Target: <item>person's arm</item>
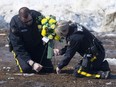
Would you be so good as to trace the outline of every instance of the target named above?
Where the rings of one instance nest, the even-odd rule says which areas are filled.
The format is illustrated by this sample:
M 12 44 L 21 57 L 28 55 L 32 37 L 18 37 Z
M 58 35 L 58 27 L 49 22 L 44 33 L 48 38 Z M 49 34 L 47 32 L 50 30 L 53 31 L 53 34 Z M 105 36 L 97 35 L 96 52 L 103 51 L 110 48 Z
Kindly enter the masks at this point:
M 24 44 L 21 37 L 20 32 L 19 33 L 18 28 L 14 19 L 15 18 L 13 18 L 10 23 L 10 27 L 9 38 L 13 47 L 13 51 L 16 53 L 17 57 L 21 58 L 25 61 L 27 62 L 27 61 L 31 59 L 29 54 L 25 49 Z
M 65 53 L 67 49 L 67 44 L 65 47 L 59 50 L 59 54 L 61 55 L 65 54 Z
M 64 66 L 68 65 L 68 64 L 72 58 L 75 54 L 77 49 L 78 49 L 79 42 L 73 39 L 71 40 L 69 45 L 67 45 L 67 49 L 63 58 L 59 64 L 58 65 L 56 69 L 56 73 L 58 74 L 62 71 L 61 70 Z
M 65 52 L 63 60 L 60 60 L 62 61 L 58 64 L 58 68 L 61 69 L 65 66 L 68 65 L 68 64 L 72 58 L 75 54 L 77 49 L 78 49 L 79 43 L 80 42 L 73 38 L 69 41 L 71 42 L 67 42 L 70 44 L 68 44 L 66 52 Z

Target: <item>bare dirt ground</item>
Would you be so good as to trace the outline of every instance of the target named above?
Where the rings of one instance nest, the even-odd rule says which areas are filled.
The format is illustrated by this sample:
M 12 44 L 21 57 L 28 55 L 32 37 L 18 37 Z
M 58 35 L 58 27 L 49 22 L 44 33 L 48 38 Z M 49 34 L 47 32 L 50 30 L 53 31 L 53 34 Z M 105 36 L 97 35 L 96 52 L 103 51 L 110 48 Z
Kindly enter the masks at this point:
M 13 57 L 12 53 L 10 53 L 7 46 L 6 47 L 7 41 L 7 37 L 3 34 L 7 34 L 7 31 L 0 31 L 0 87 L 116 87 L 116 66 L 114 66 L 110 65 L 112 73 L 112 75 L 111 79 L 101 79 L 79 78 L 75 78 L 72 73 L 73 73 L 73 68 L 71 68 L 75 66 L 78 61 L 79 56 L 77 53 L 71 61 L 69 65 L 62 71 L 62 74 L 58 75 L 56 73 L 48 74 L 25 74 L 17 73 L 19 72 L 16 69 L 15 59 L 14 61 Z M 112 58 L 116 58 L 116 37 L 106 37 L 108 36 L 103 37 L 97 36 L 103 43 L 106 50 L 106 57 Z M 56 66 L 58 62 L 59 61 L 60 61 L 62 57 L 60 56 L 53 58 L 53 64 Z M 59 47 L 61 47 L 60 45 Z

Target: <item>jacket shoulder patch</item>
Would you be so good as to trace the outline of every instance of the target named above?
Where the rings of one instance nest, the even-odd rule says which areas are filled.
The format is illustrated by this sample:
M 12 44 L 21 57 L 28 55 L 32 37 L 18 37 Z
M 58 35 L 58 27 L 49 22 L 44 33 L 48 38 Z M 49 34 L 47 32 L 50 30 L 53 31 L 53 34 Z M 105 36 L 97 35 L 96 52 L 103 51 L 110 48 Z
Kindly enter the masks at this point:
M 77 24 L 77 31 L 79 31 L 83 32 L 83 29 L 81 25 Z

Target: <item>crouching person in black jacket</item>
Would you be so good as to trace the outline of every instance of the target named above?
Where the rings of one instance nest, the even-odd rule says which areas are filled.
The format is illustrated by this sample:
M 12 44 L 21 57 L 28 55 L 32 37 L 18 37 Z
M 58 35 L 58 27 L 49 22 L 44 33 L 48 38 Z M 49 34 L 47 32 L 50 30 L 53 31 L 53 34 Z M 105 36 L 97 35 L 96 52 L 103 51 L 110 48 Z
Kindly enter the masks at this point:
M 42 14 L 41 13 L 34 10 L 30 10 L 30 9 L 26 7 L 23 7 L 19 9 L 19 14 L 14 16 L 11 20 L 10 24 L 10 28 L 9 37 L 11 50 L 14 54 L 15 59 L 17 64 L 20 71 L 20 72 L 27 73 L 42 72 L 49 73 L 53 72 L 53 66 L 51 60 L 47 59 L 47 51 L 46 53 L 47 44 L 43 44 L 42 37 L 40 32 L 37 26 L 39 24 L 41 24 L 41 22 L 37 20 L 37 18 L 42 16 Z
M 100 41 L 92 34 L 83 26 L 77 23 L 73 23 L 65 21 L 60 21 L 55 31 L 60 36 L 66 38 L 67 45 L 62 49 L 61 50 L 55 49 L 56 50 L 56 54 L 60 54 L 63 55 L 64 53 L 64 57 L 58 65 L 56 69 L 56 71 L 58 74 L 60 73 L 62 68 L 67 65 L 75 54 L 77 52 L 82 56 L 82 60 L 81 60 L 78 65 L 77 63 L 74 71 L 74 75 L 77 77 L 85 77 L 102 78 L 109 78 L 110 74 L 110 70 L 108 62 L 105 59 L 104 61 L 105 55 L 105 51 Z

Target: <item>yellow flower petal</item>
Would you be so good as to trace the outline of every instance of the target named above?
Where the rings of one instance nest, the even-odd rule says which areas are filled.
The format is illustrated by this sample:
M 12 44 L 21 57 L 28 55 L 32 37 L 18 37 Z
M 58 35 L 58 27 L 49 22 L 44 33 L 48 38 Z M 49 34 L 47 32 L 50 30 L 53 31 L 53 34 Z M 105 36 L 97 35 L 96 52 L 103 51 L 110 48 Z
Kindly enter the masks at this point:
M 50 18 L 50 16 L 46 16 L 46 19 L 49 20 Z
M 58 41 L 60 40 L 60 36 L 57 35 L 53 38 Z
M 44 36 L 46 36 L 46 30 L 44 29 L 42 29 L 41 35 Z
M 49 24 L 52 24 L 56 23 L 56 20 L 51 18 L 49 21 Z
M 45 18 L 44 17 L 41 21 L 41 24 L 46 24 L 48 20 Z
M 45 25 L 44 24 L 42 28 L 44 29 L 47 29 L 47 26 Z
M 53 36 L 51 35 L 48 36 L 49 39 L 53 39 Z
M 51 29 L 55 29 L 56 25 L 54 24 L 53 23 L 50 27 Z
M 41 29 L 42 27 L 42 25 L 38 25 L 38 29 Z

